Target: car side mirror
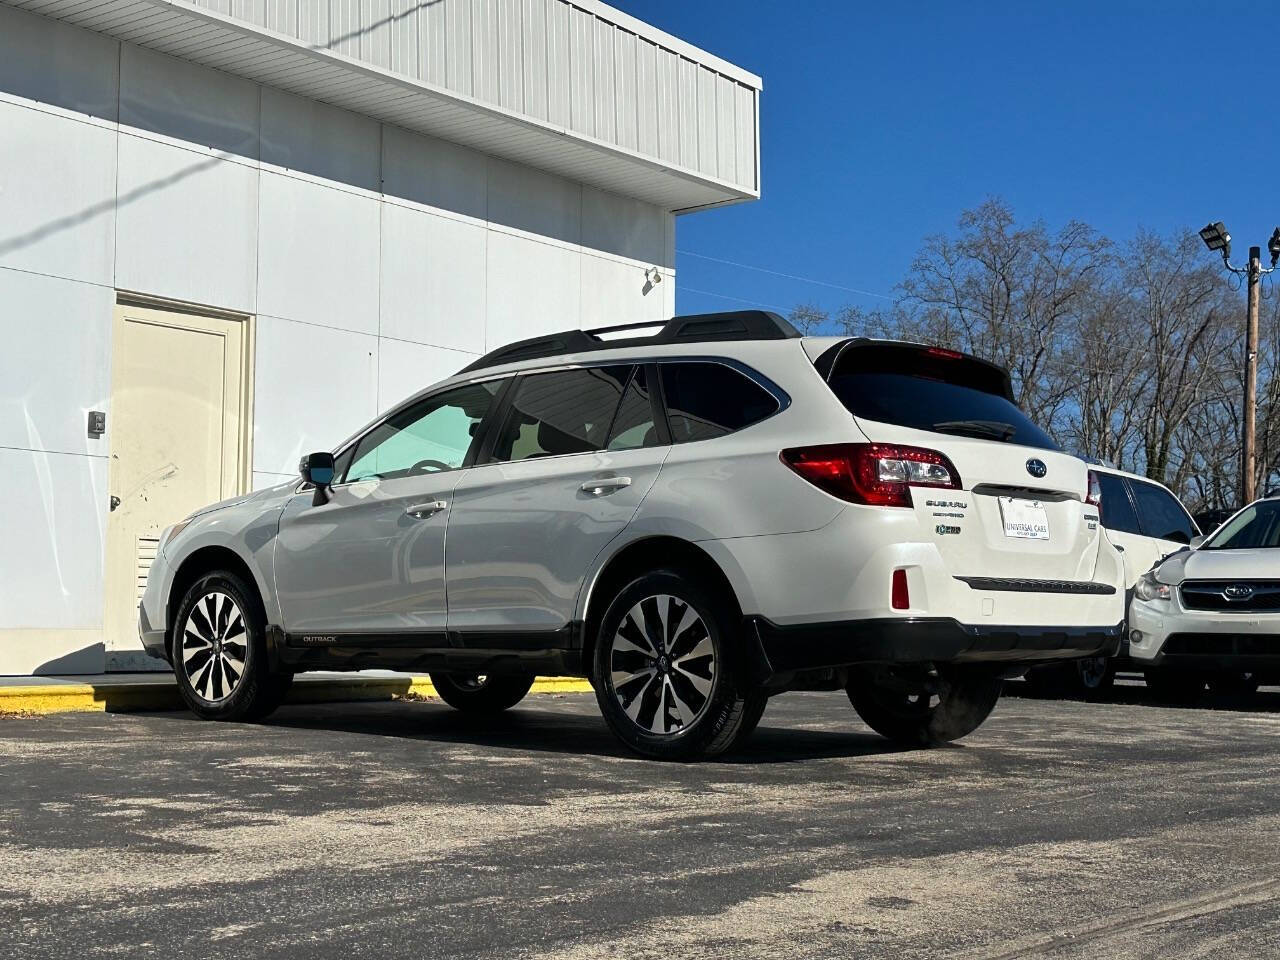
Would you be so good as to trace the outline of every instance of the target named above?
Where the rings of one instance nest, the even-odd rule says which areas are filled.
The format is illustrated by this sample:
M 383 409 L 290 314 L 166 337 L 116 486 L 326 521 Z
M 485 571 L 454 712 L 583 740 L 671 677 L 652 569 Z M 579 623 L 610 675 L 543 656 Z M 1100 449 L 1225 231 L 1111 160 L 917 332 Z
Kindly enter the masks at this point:
M 1202 535 L 1198 535 L 1191 538 L 1189 542 L 1189 547 L 1194 550 L 1200 547 L 1206 539 L 1206 536 Z
M 333 454 L 329 452 L 316 452 L 304 456 L 299 462 L 299 471 L 303 479 L 314 486 L 313 506 L 320 506 L 329 501 L 329 490 L 335 476 L 335 463 Z

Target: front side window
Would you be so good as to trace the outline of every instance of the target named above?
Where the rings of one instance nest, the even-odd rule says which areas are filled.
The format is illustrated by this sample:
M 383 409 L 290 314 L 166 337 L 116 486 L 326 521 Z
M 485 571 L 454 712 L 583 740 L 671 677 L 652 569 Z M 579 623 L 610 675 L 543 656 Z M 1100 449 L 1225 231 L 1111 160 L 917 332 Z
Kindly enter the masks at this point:
M 548 372 L 523 376 L 517 386 L 504 426 L 497 439 L 491 458 L 495 462 L 517 461 L 534 458 L 592 452 L 604 449 L 617 410 L 632 371 L 630 364 Z
M 479 425 L 491 407 L 503 381 L 495 380 L 460 387 L 431 397 L 396 414 L 372 430 L 357 442 L 345 478 L 346 482 L 374 479 L 388 479 L 455 469 L 462 467 Z
M 694 361 L 690 362 L 666 362 L 659 365 L 668 420 L 673 442 L 678 443 L 710 439 L 734 432 L 766 418 L 778 410 L 779 404 L 776 398 L 756 382 L 737 370 L 722 363 Z
M 1192 519 L 1173 495 L 1157 485 L 1136 480 L 1130 480 L 1143 531 L 1147 536 L 1187 544 L 1198 534 Z
M 1204 545 L 1204 549 L 1247 549 L 1280 547 L 1280 500 L 1266 500 L 1254 504 L 1242 511 L 1229 521 Z
M 1118 532 L 1141 535 L 1142 531 L 1138 518 L 1131 501 L 1123 478 L 1114 474 L 1098 471 L 1093 474 L 1097 477 L 1101 494 L 1101 521 L 1104 528 Z

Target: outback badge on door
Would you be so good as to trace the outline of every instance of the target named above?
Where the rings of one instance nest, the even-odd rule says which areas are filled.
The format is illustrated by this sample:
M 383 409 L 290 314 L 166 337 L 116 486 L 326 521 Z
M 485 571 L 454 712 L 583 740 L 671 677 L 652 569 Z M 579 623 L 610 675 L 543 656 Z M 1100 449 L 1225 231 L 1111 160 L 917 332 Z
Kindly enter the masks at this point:
M 1037 458 L 1031 458 L 1026 461 L 1026 468 L 1028 473 L 1035 478 L 1042 478 L 1046 476 L 1047 472 L 1047 465 L 1041 460 Z

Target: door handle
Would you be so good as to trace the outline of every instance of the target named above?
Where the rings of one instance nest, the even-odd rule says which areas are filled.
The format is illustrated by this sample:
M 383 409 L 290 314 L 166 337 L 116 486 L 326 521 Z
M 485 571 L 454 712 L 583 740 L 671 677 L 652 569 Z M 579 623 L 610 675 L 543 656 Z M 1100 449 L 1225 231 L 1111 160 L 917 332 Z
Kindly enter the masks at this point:
M 405 513 L 417 519 L 427 519 L 444 510 L 448 507 L 448 502 L 441 500 L 438 500 L 415 505 L 406 508 Z
M 622 476 L 596 478 L 583 482 L 580 486 L 581 491 L 598 496 L 608 494 L 631 485 L 632 481 L 630 477 Z

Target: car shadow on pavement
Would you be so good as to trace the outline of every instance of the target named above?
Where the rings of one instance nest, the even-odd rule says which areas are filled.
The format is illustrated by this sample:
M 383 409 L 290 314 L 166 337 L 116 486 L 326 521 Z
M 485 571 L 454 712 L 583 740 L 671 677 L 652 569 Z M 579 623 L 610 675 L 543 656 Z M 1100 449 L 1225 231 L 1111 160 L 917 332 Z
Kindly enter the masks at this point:
M 1197 709 L 1220 710 L 1260 713 L 1280 713 L 1280 689 L 1269 687 L 1252 694 L 1230 695 L 1206 692 L 1192 703 L 1174 703 L 1160 700 L 1140 681 L 1125 681 L 1117 683 L 1108 690 L 1086 698 L 1037 691 L 1024 681 L 1012 681 L 1005 684 L 1004 694 L 1030 700 L 1071 700 L 1090 703 L 1135 705 L 1169 709 Z
M 289 729 L 324 730 L 352 734 L 527 751 L 630 759 L 636 757 L 616 740 L 599 714 L 556 709 L 527 703 L 493 717 L 467 714 L 433 702 L 399 701 L 388 703 L 359 703 L 285 706 L 264 722 L 264 726 Z M 737 749 L 713 758 L 717 763 L 770 764 L 832 758 L 852 758 L 900 752 L 904 749 L 856 726 L 857 721 L 851 717 L 849 732 L 776 725 L 762 726 Z M 193 717 L 179 713 L 165 715 L 176 719 Z

